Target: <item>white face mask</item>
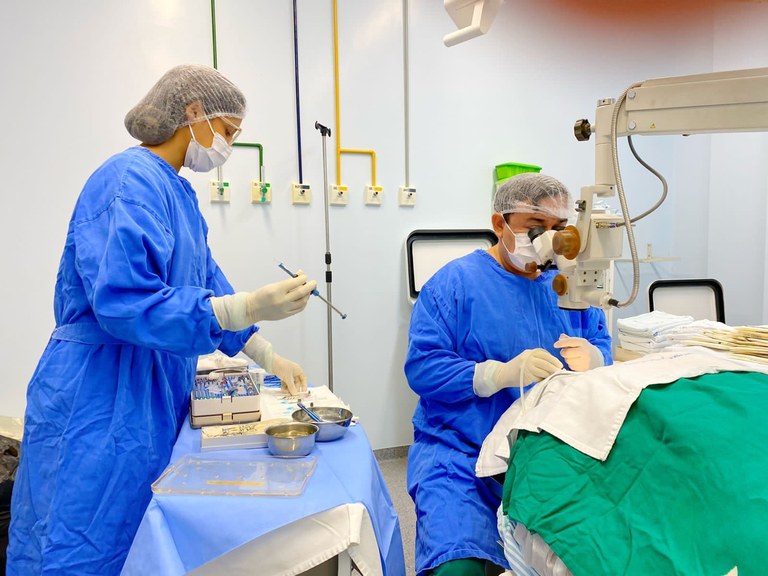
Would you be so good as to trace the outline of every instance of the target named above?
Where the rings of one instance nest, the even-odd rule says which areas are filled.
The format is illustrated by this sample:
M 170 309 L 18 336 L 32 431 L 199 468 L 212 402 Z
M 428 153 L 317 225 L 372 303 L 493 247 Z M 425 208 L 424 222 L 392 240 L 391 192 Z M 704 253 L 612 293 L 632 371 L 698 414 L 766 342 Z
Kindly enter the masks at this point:
M 184 166 L 196 172 L 207 172 L 216 167 L 223 165 L 231 154 L 233 148 L 222 135 L 214 131 L 208 119 L 207 122 L 214 136 L 213 142 L 211 147 L 207 148 L 198 143 L 190 126 L 190 131 L 192 134 L 192 139 L 189 144 L 185 157 Z
M 514 251 L 509 251 L 502 237 L 502 243 L 508 255 L 509 260 L 514 267 L 522 271 L 526 271 L 526 264 L 531 263 L 541 264 L 540 258 L 527 233 L 514 233 L 505 221 L 505 225 L 515 237 L 515 247 Z

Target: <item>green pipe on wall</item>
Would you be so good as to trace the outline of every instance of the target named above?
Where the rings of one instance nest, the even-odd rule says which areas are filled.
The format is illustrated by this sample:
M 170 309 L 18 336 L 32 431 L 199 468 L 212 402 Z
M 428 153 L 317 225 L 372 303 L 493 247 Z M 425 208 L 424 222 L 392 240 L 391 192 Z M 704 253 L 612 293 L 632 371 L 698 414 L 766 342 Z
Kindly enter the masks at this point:
M 217 70 L 217 50 L 216 27 L 216 17 L 215 0 L 211 0 L 211 16 L 212 36 L 213 58 L 213 68 Z
M 263 181 L 263 147 L 261 144 L 257 143 L 234 142 L 233 147 L 239 147 L 258 148 L 259 152 L 259 170 L 260 180 Z
M 217 69 L 217 51 L 216 28 L 216 4 L 215 0 L 211 0 L 211 26 L 212 38 L 213 60 L 213 65 L 214 69 Z M 236 147 L 257 148 L 259 152 L 259 178 L 262 183 L 264 183 L 263 150 L 263 146 L 259 143 L 234 142 L 232 146 Z

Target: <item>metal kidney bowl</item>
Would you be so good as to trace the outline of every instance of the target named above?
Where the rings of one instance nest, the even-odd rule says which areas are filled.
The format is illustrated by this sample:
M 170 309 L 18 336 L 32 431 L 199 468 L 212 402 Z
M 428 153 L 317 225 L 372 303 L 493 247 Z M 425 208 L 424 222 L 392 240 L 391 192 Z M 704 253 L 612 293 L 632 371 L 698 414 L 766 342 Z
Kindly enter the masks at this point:
M 315 423 L 303 410 L 298 410 L 292 413 L 292 419 L 298 422 L 315 424 L 319 429 L 316 440 L 320 442 L 337 440 L 342 437 L 346 432 L 350 424 L 353 415 L 352 412 L 344 408 L 336 407 L 318 407 L 314 406 L 310 409 L 324 421 Z

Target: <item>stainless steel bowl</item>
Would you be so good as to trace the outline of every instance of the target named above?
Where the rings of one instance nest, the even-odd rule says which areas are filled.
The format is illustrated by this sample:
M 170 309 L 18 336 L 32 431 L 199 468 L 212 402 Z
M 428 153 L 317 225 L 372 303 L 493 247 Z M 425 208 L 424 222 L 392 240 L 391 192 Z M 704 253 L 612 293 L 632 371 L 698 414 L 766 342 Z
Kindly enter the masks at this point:
M 292 457 L 296 458 L 306 456 L 312 451 L 319 429 L 317 425 L 299 422 L 289 422 L 287 423 L 274 425 L 267 428 L 265 432 L 267 439 L 267 446 L 270 453 L 276 456 L 283 457 Z
M 346 409 L 337 407 L 311 407 L 311 410 L 317 414 L 324 422 L 314 422 L 303 410 L 298 410 L 292 413 L 292 419 L 298 422 L 305 423 L 311 423 L 319 428 L 317 439 L 319 442 L 335 440 L 342 437 L 346 432 L 350 424 L 353 415 L 352 412 Z

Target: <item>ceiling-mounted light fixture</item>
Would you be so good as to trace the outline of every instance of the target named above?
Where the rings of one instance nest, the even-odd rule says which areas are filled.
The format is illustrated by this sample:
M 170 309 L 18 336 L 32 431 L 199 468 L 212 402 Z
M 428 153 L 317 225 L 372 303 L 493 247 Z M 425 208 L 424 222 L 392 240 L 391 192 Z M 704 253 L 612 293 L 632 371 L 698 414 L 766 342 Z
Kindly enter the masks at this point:
M 459 29 L 444 36 L 444 44 L 449 47 L 484 34 L 488 31 L 497 14 L 503 0 L 444 0 L 445 9 Z

